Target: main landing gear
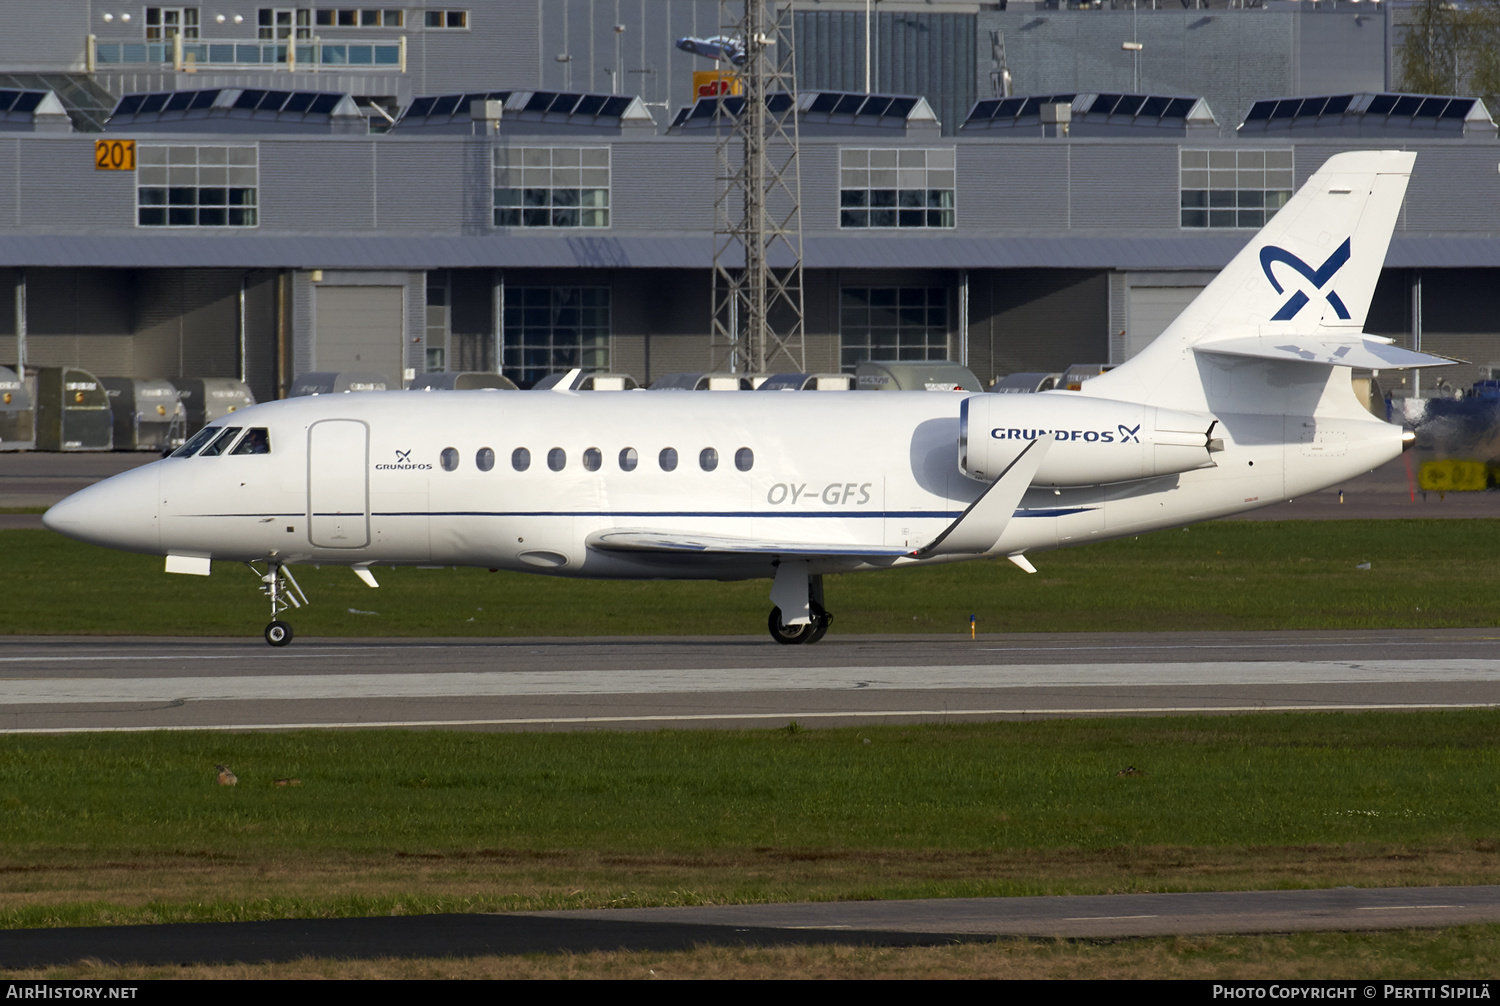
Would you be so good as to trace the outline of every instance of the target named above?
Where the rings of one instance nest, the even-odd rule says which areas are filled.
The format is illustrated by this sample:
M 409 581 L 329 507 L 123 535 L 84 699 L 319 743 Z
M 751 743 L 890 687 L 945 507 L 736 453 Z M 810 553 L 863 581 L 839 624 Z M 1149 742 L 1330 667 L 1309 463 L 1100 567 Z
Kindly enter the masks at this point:
M 289 644 L 294 636 L 291 625 L 279 619 L 279 615 L 291 608 L 298 608 L 307 602 L 307 598 L 288 568 L 279 562 L 268 562 L 266 573 L 261 573 L 254 563 L 246 563 L 262 580 L 261 592 L 270 599 L 272 620 L 264 631 L 264 637 L 270 646 L 281 647 Z
M 825 635 L 832 618 L 824 607 L 822 575 L 809 574 L 807 561 L 783 562 L 778 565 L 771 593 L 771 599 L 774 605 L 769 617 L 768 626 L 772 638 L 779 644 L 788 645 L 815 643 Z

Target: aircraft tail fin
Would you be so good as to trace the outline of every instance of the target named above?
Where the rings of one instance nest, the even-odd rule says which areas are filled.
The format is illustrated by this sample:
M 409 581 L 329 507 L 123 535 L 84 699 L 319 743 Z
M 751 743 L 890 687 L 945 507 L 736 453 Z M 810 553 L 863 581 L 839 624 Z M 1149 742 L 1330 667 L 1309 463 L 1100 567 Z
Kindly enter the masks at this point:
M 1321 343 L 1358 343 L 1403 200 L 1416 155 L 1405 151 L 1355 151 L 1331 156 L 1165 331 L 1135 358 L 1084 385 L 1084 394 L 1179 407 L 1205 405 L 1191 349 L 1215 342 L 1311 337 Z

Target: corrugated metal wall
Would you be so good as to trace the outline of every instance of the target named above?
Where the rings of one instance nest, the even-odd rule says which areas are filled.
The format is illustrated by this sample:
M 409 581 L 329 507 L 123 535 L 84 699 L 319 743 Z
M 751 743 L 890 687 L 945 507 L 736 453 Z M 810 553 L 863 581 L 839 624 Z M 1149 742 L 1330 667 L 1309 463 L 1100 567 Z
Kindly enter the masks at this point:
M 879 12 L 871 22 L 871 90 L 877 93 L 926 96 L 940 120 L 945 134 L 953 135 L 976 100 L 976 85 L 972 55 L 976 52 L 976 21 L 971 13 Z M 802 90 L 835 90 L 861 92 L 865 90 L 865 15 L 858 11 L 801 11 L 795 17 L 798 83 Z
M 713 142 L 626 142 L 613 144 L 611 148 L 611 231 L 638 229 L 643 231 L 682 230 L 710 233 L 714 225 L 714 202 L 716 195 L 716 157 Z
M 375 191 L 372 212 L 372 225 L 382 228 L 419 228 L 425 230 L 457 230 L 474 224 L 475 203 L 482 203 L 480 222 L 489 225 L 492 202 L 489 166 L 490 144 L 445 139 L 413 143 L 383 143 L 374 145 L 377 152 L 373 167 Z
M 970 367 L 986 386 L 997 376 L 1016 372 L 1059 371 L 1075 362 L 1107 362 L 1109 358 L 1109 274 L 1074 270 L 1020 269 L 971 271 Z
M 291 140 L 263 139 L 259 142 L 260 228 L 300 231 L 319 225 L 339 230 L 373 228 L 375 195 L 374 174 L 376 144 L 369 141 L 303 143 Z M 428 152 L 429 164 L 438 160 L 438 151 Z
M 155 377 L 238 377 L 238 298 L 241 273 L 237 270 L 140 270 L 132 274 L 129 284 L 133 305 L 134 357 L 131 370 L 122 376 Z
M 459 139 L 403 141 L 381 138 L 260 138 L 259 142 L 259 227 L 238 233 L 257 236 L 421 231 L 441 235 L 492 234 L 489 144 Z M 957 141 L 957 235 L 1029 230 L 1178 230 L 1178 147 L 1216 145 L 1165 139 L 1150 142 L 1041 140 Z M 91 137 L 12 137 L 0 142 L 0 172 L 13 165 L 7 184 L 0 185 L 0 225 L 35 229 L 43 234 L 85 228 L 89 234 L 204 235 L 200 228 L 136 228 L 134 173 L 95 170 Z M 650 138 L 611 142 L 611 237 L 678 231 L 707 236 L 712 225 L 716 170 L 713 141 Z M 1422 143 L 1401 226 L 1407 230 L 1473 234 L 1500 232 L 1500 200 L 1493 199 L 1494 143 Z M 804 230 L 829 232 L 837 229 L 838 151 L 842 146 L 933 147 L 933 141 L 883 142 L 857 140 L 805 142 L 801 159 Z M 1300 141 L 1294 149 L 1298 183 L 1347 143 Z M 511 138 L 516 146 L 594 146 L 601 140 L 590 137 Z M 1284 145 L 1238 143 L 1230 148 Z
M 975 22 L 978 50 L 976 81 L 979 97 L 990 97 L 991 31 L 1001 32 L 1015 95 L 1075 92 L 1138 92 L 1205 97 L 1223 127 L 1234 128 L 1256 98 L 1300 93 L 1294 87 L 1298 58 L 1317 63 L 1325 60 L 1321 52 L 1298 53 L 1294 45 L 1294 23 L 1301 15 L 1265 10 L 1197 10 L 1117 11 L 1039 12 L 1018 7 L 1004 11 L 980 11 Z M 1318 79 L 1321 84 L 1345 83 L 1332 92 L 1360 90 L 1369 74 L 1344 78 L 1336 71 L 1342 57 Z M 1372 29 L 1368 49 L 1355 58 L 1367 64 L 1383 65 L 1383 36 Z M 1121 43 L 1134 38 L 1141 42 L 1138 82 L 1134 54 L 1121 50 Z

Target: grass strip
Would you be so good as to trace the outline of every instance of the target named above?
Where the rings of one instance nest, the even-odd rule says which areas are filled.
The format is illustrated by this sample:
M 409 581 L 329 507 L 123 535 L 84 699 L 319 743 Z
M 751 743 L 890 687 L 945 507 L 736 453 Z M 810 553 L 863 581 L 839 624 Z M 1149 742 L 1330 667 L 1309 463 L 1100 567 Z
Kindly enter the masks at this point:
M 828 578 L 827 590 L 836 633 L 967 631 L 972 613 L 980 631 L 1139 631 L 1490 626 L 1500 623 L 1500 520 L 1385 520 L 1308 522 L 1220 522 L 1032 556 L 1040 572 L 1031 576 L 1000 560 Z M 760 633 L 769 609 L 768 582 L 624 582 L 588 581 L 471 569 L 379 568 L 380 589 L 365 588 L 346 568 L 298 568 L 297 575 L 314 603 L 291 614 L 298 636 L 537 636 Z M 241 565 L 217 562 L 209 578 L 166 575 L 160 557 L 132 556 L 77 543 L 43 530 L 0 531 L 9 585 L 0 634 L 244 635 L 257 633 L 269 618 L 255 578 Z
M 177 733 L 4 738 L 0 750 L 0 927 L 670 904 L 1500 882 L 1499 713 L 1464 711 L 1056 721 L 816 730 L 523 734 L 387 731 L 226 735 Z M 240 777 L 235 788 L 215 784 L 213 765 L 227 762 Z

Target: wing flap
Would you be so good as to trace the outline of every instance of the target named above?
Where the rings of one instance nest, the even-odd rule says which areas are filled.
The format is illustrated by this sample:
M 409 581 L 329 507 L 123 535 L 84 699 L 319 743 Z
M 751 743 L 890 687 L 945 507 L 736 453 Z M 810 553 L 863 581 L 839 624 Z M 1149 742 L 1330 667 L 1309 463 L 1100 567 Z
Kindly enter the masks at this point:
M 911 554 L 909 548 L 844 543 L 786 542 L 669 530 L 618 528 L 593 532 L 585 539 L 588 547 L 604 551 L 692 554 L 740 555 L 859 556 L 899 556 Z

